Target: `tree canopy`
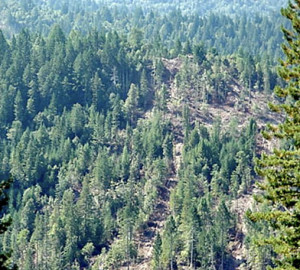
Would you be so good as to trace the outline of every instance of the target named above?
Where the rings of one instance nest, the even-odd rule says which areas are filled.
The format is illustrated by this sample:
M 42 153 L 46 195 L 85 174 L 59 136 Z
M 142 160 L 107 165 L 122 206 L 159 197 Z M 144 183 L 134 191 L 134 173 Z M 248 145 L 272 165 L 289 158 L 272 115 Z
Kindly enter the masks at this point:
M 269 126 L 269 132 L 263 133 L 267 139 L 275 138 L 281 143 L 281 148 L 274 148 L 273 154 L 263 154 L 261 158 L 257 163 L 257 172 L 266 179 L 261 186 L 264 191 L 263 199 L 271 207 L 266 211 L 249 214 L 250 219 L 254 221 L 267 221 L 274 231 L 274 235 L 263 242 L 271 245 L 276 253 L 276 269 L 300 269 L 300 73 L 299 69 L 300 65 L 300 16 L 299 12 L 300 8 L 300 1 L 296 0 L 289 3 L 287 8 L 282 9 L 282 15 L 288 19 L 291 24 L 291 28 L 282 28 L 286 42 L 282 46 L 285 55 L 285 59 L 280 61 L 279 74 L 286 82 L 286 86 L 282 87 L 278 86 L 275 89 L 275 93 L 279 98 L 279 104 L 270 104 L 270 108 L 279 113 L 283 113 L 285 117 L 285 121 L 277 126 Z

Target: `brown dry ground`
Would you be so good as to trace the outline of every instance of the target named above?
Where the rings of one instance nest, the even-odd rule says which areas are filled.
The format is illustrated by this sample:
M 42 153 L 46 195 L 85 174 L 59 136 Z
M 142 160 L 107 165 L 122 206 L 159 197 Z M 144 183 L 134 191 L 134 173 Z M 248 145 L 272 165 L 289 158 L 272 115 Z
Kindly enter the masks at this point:
M 259 131 L 264 127 L 266 123 L 278 123 L 281 119 L 275 114 L 268 110 L 267 104 L 271 98 L 260 92 L 252 92 L 251 96 L 244 99 L 243 106 L 239 106 L 239 99 L 243 87 L 233 78 L 230 86 L 232 90 L 228 96 L 226 102 L 219 104 L 204 104 L 197 101 L 191 94 L 188 100 L 180 100 L 177 96 L 177 90 L 174 82 L 174 78 L 176 74 L 180 69 L 182 65 L 181 59 L 177 58 L 171 60 L 163 59 L 163 63 L 168 71 L 170 76 L 167 82 L 167 86 L 169 91 L 168 110 L 164 117 L 171 120 L 174 136 L 174 158 L 172 162 L 172 171 L 169 175 L 165 185 L 159 189 L 159 196 L 155 208 L 148 221 L 145 229 L 136 233 L 134 239 L 138 247 L 138 257 L 136 262 L 130 264 L 129 269 L 136 270 L 145 270 L 151 269 L 152 251 L 155 238 L 158 232 L 162 234 L 166 220 L 170 213 L 170 208 L 169 203 L 171 190 L 175 188 L 178 180 L 177 174 L 181 161 L 181 157 L 183 145 L 182 109 L 184 105 L 189 105 L 191 120 L 204 125 L 208 127 L 212 126 L 214 119 L 220 118 L 222 123 L 222 127 L 228 127 L 234 118 L 240 131 L 248 123 L 251 118 L 255 118 Z M 231 254 L 234 261 L 233 269 L 238 270 L 241 263 L 245 260 L 246 252 L 243 242 L 247 229 L 244 220 L 244 216 L 247 209 L 251 207 L 254 202 L 252 194 L 259 192 L 253 185 L 249 190 L 247 195 L 242 195 L 231 203 L 231 211 L 236 214 L 237 220 L 237 225 L 234 232 L 231 233 L 230 242 L 228 246 L 228 250 Z M 269 141 L 264 140 L 262 136 L 258 134 L 257 139 L 257 152 L 266 151 L 268 153 L 273 146 Z M 151 118 L 153 112 L 148 112 L 144 118 Z M 125 270 L 129 267 L 125 265 L 119 269 Z

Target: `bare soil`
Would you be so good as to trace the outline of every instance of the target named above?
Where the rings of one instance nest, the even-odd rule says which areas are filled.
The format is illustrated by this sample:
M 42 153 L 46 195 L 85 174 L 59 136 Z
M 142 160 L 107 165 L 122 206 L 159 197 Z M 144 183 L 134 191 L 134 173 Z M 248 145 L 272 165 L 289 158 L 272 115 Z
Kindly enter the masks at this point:
M 267 122 L 275 124 L 281 120 L 279 116 L 269 111 L 266 104 L 270 101 L 271 98 L 260 92 L 252 92 L 250 97 L 245 97 L 242 106 L 239 105 L 242 86 L 236 80 L 232 80 L 231 85 L 232 90 L 229 94 L 225 102 L 221 104 L 205 104 L 201 103 L 191 96 L 186 100 L 180 100 L 177 96 L 177 90 L 174 81 L 175 76 L 182 66 L 182 62 L 181 58 L 171 59 L 162 59 L 169 76 L 166 82 L 169 91 L 168 110 L 165 115 L 165 118 L 170 120 L 173 129 L 174 139 L 174 152 L 172 164 L 172 170 L 164 185 L 159 188 L 159 196 L 153 212 L 150 216 L 143 231 L 136 232 L 134 240 L 138 247 L 138 257 L 135 263 L 130 265 L 129 269 L 136 270 L 145 270 L 151 269 L 152 251 L 155 238 L 158 232 L 162 233 L 167 218 L 170 214 L 170 193 L 176 186 L 178 180 L 177 175 L 182 158 L 183 138 L 183 130 L 182 111 L 183 105 L 188 105 L 190 112 L 191 121 L 203 124 L 208 127 L 212 126 L 214 120 L 220 118 L 223 127 L 228 127 L 234 118 L 240 131 L 248 122 L 252 117 L 256 120 L 259 131 L 263 128 Z M 231 239 L 227 249 L 231 254 L 233 261 L 232 269 L 240 270 L 240 266 L 245 260 L 246 252 L 244 244 L 244 240 L 247 230 L 244 219 L 246 210 L 251 207 L 254 201 L 252 194 L 259 192 L 253 185 L 247 195 L 242 195 L 231 203 L 231 212 L 236 214 L 237 220 L 237 225 L 234 231 L 231 232 Z M 257 136 L 257 150 L 259 153 L 263 151 L 269 152 L 274 145 L 267 141 L 260 135 Z M 151 118 L 152 112 L 145 113 L 145 118 Z M 127 265 L 119 269 L 128 269 Z

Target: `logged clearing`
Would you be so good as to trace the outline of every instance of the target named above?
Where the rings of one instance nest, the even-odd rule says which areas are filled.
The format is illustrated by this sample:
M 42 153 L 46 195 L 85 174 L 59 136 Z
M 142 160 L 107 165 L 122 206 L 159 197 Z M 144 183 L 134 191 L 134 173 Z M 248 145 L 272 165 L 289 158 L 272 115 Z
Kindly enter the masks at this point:
M 162 59 L 168 74 L 168 78 L 165 82 L 167 86 L 169 96 L 167 106 L 167 111 L 163 117 L 171 121 L 174 138 L 173 147 L 174 151 L 172 164 L 170 165 L 172 168 L 164 185 L 159 188 L 159 196 L 153 212 L 150 216 L 144 228 L 135 233 L 134 240 L 138 248 L 138 255 L 137 260 L 129 265 L 124 265 L 119 269 L 146 270 L 151 269 L 151 264 L 153 247 L 156 235 L 163 232 L 164 226 L 167 218 L 170 214 L 170 192 L 175 188 L 178 181 L 178 171 L 182 160 L 183 138 L 183 125 L 182 108 L 187 105 L 189 109 L 190 113 L 191 122 L 202 124 L 208 127 L 211 127 L 215 119 L 220 118 L 223 127 L 229 127 L 234 120 L 237 126 L 241 129 L 248 123 L 252 117 L 256 120 L 259 132 L 265 126 L 266 122 L 271 123 L 277 123 L 281 120 L 278 115 L 270 111 L 267 106 L 270 97 L 261 92 L 253 91 L 250 96 L 245 97 L 241 106 L 240 101 L 240 96 L 243 88 L 234 78 L 230 82 L 230 91 L 225 102 L 221 104 L 217 103 L 206 104 L 198 101 L 197 96 L 191 92 L 186 99 L 178 98 L 178 91 L 174 80 L 177 73 L 181 69 L 183 64 L 181 58 L 171 59 Z M 236 228 L 231 234 L 228 249 L 233 259 L 233 269 L 239 270 L 246 257 L 244 242 L 244 237 L 246 233 L 246 226 L 244 220 L 244 216 L 247 209 L 251 207 L 254 202 L 252 195 L 259 191 L 252 185 L 247 194 L 240 195 L 239 198 L 231 202 L 231 211 L 236 216 L 237 222 Z M 257 137 L 257 152 L 265 151 L 269 152 L 273 145 L 259 134 Z M 150 119 L 153 114 L 151 111 L 145 114 L 145 118 Z

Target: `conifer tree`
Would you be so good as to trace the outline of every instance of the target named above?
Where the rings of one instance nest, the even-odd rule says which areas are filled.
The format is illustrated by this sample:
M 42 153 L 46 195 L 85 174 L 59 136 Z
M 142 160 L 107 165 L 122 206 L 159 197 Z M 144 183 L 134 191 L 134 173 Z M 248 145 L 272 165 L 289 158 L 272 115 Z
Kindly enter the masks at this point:
M 154 270 L 160 270 L 161 268 L 161 263 L 160 258 L 162 251 L 162 242 L 160 234 L 158 233 L 155 240 L 153 248 L 153 256 L 152 265 Z
M 5 217 L 4 213 L 3 213 L 6 206 L 8 202 L 7 190 L 8 190 L 11 184 L 11 180 L 7 180 L 9 181 L 2 181 L 0 184 L 0 218 L 1 216 L 0 225 L 0 234 L 2 234 L 7 230 L 11 223 L 11 218 L 9 217 L 10 218 Z M 11 262 L 10 261 L 10 255 L 9 253 L 2 250 L 0 252 L 0 269 L 6 270 L 11 269 L 16 269 L 16 267 L 10 267 Z
M 166 222 L 165 229 L 163 234 L 162 243 L 162 262 L 164 269 L 169 269 L 173 270 L 174 268 L 174 259 L 176 235 L 176 225 L 173 216 L 170 216 Z
M 138 97 L 139 99 L 138 87 L 133 84 L 131 84 L 128 94 L 128 96 L 125 102 L 124 107 L 126 114 L 128 118 L 128 121 L 130 121 L 130 123 L 134 123 L 136 119 L 137 110 L 138 106 Z
M 277 254 L 275 269 L 282 270 L 291 270 L 300 269 L 300 160 L 300 73 L 299 69 L 300 65 L 300 0 L 290 1 L 287 8 L 282 9 L 282 15 L 288 19 L 291 23 L 292 29 L 282 28 L 286 42 L 282 47 L 286 58 L 280 61 L 279 75 L 288 83 L 285 87 L 276 86 L 275 94 L 285 102 L 278 105 L 270 104 L 270 108 L 274 111 L 285 115 L 285 121 L 277 126 L 268 126 L 269 131 L 262 134 L 268 139 L 274 138 L 286 144 L 279 149 L 274 149 L 272 154 L 268 155 L 264 154 L 257 163 L 257 173 L 265 178 L 265 182 L 261 186 L 264 191 L 263 200 L 270 206 L 269 211 L 259 212 L 253 213 L 249 212 L 248 216 L 253 222 L 262 221 L 267 221 L 274 230 L 274 236 L 264 240 L 263 243 L 271 245 Z

